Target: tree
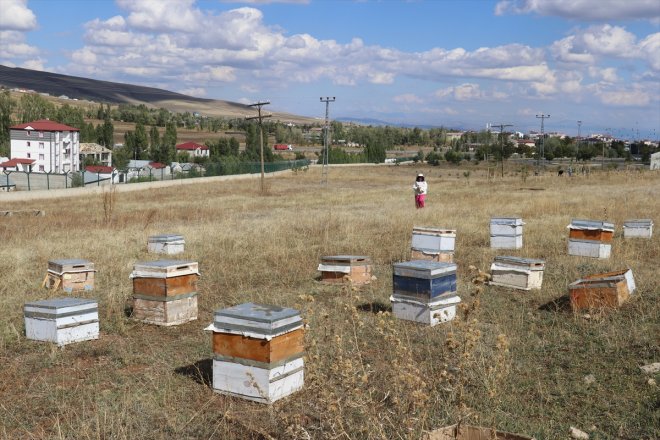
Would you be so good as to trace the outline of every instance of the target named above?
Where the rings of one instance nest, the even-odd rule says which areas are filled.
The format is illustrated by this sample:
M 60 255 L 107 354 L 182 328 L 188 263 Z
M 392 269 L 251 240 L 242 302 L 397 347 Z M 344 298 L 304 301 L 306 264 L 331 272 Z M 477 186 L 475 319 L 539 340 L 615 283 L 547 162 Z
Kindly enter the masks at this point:
M 30 122 L 36 120 L 44 119 L 53 117 L 56 113 L 55 106 L 44 98 L 37 94 L 31 93 L 22 95 L 19 103 L 18 110 L 20 117 L 22 123 Z
M 17 103 L 12 99 L 8 90 L 5 90 L 0 93 L 0 156 L 9 156 L 10 136 L 9 128 L 12 124 L 11 115 Z
M 150 149 L 151 151 L 155 151 L 160 145 L 160 135 L 158 130 L 156 126 L 152 126 L 149 133 L 149 143 Z
M 168 122 L 166 125 L 166 129 L 162 139 L 161 138 L 160 146 L 158 154 L 158 162 L 169 164 L 174 159 L 176 154 L 177 132 L 176 126 L 174 122 Z
M 249 123 L 246 128 L 246 149 L 242 152 L 241 156 L 242 160 L 256 162 L 260 161 L 260 147 L 259 126 L 255 123 Z M 263 133 L 264 145 L 264 162 L 273 162 L 273 153 L 271 149 L 266 146 L 267 133 Z
M 111 121 L 109 116 L 106 116 L 103 124 L 97 127 L 97 137 L 96 142 L 108 148 L 112 147 L 114 143 L 114 127 Z

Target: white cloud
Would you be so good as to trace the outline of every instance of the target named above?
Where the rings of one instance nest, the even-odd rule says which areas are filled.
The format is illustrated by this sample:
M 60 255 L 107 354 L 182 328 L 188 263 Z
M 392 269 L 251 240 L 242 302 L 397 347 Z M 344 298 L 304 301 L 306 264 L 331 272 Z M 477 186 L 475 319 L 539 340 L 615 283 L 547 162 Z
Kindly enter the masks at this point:
M 632 90 L 628 89 L 628 90 L 623 89 L 613 90 L 598 91 L 597 94 L 603 104 L 617 106 L 647 106 L 651 101 L 649 93 L 641 88 L 635 86 Z
M 437 90 L 434 94 L 435 97 L 441 100 L 450 97 L 457 101 L 491 100 L 501 100 L 506 99 L 510 96 L 503 91 L 497 90 L 490 92 L 483 91 L 480 85 L 475 83 L 466 83 Z
M 29 59 L 31 60 L 26 60 L 22 65 L 21 67 L 28 69 L 42 71 L 46 70 L 45 69 L 44 64 L 44 60 L 40 59 Z
M 201 11 L 192 8 L 196 0 L 116 0 L 118 5 L 122 8 L 130 12 L 127 18 L 127 22 L 132 26 L 138 29 L 149 30 L 172 30 L 194 32 L 201 21 L 202 15 Z
M 233 3 L 256 4 L 269 4 L 277 3 L 300 4 L 309 4 L 311 0 L 219 0 L 223 3 Z
M 588 69 L 589 76 L 596 79 L 609 83 L 614 83 L 619 81 L 618 74 L 617 76 L 616 68 L 601 68 L 594 66 L 590 66 Z
M 0 14 L 0 30 L 28 31 L 33 30 L 37 27 L 37 20 L 32 10 L 27 7 L 27 0 L 2 0 L 2 11 Z M 3 45 L 5 44 L 3 39 Z
M 407 93 L 405 94 L 400 95 L 393 97 L 393 101 L 400 104 L 419 104 L 423 103 L 423 99 L 422 99 L 416 95 L 411 93 Z
M 646 60 L 649 64 L 656 72 L 660 72 L 660 33 L 655 33 L 648 36 L 643 40 L 639 44 L 640 51 L 644 54 Z
M 611 20 L 634 19 L 656 19 L 660 17 L 660 9 L 657 0 L 506 0 L 498 2 L 495 8 L 496 15 L 503 15 L 508 13 L 517 14 L 528 14 L 532 13 L 544 16 L 558 16 L 563 18 L 579 20 Z
M 0 41 L 3 41 L 0 45 L 0 59 L 4 63 L 9 62 L 3 60 L 19 59 L 23 59 L 28 57 L 32 57 L 38 54 L 39 50 L 35 47 L 25 43 L 25 38 L 23 33 L 16 31 L 6 30 L 8 31 L 0 31 Z

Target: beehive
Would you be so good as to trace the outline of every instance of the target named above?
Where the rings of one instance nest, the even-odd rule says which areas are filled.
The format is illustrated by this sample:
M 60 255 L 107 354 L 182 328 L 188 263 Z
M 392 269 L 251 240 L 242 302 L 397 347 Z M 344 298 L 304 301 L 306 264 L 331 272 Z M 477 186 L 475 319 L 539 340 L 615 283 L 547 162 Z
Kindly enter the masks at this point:
M 593 258 L 606 259 L 610 257 L 611 251 L 611 243 L 614 231 L 614 224 L 602 221 L 574 219 L 567 227 L 569 230 L 568 254 L 575 256 L 584 256 Z
M 456 230 L 443 228 L 425 227 L 414 227 L 412 232 L 411 249 L 411 260 L 428 260 L 442 262 L 453 262 L 453 257 L 455 248 Z
M 98 339 L 99 331 L 98 304 L 96 300 L 69 297 L 65 298 L 56 298 L 28 303 L 24 304 L 24 314 L 26 337 L 32 340 L 53 342 L 60 346 L 87 340 Z
M 504 432 L 489 428 L 470 426 L 464 424 L 460 424 L 436 429 L 423 436 L 421 440 L 532 440 L 532 437 L 516 434 Z
M 153 253 L 172 255 L 184 252 L 185 241 L 183 236 L 175 234 L 162 234 L 148 237 L 148 252 Z
M 600 277 L 596 276 L 588 279 L 580 279 L 570 284 L 569 287 L 570 303 L 574 311 L 593 308 L 615 308 L 620 306 L 629 298 L 628 281 L 624 275 L 608 277 Z
M 396 295 L 392 295 L 390 299 L 392 306 L 392 312 L 395 318 L 400 319 L 413 321 L 432 326 L 452 320 L 456 315 L 456 307 L 462 300 L 456 295 L 442 298 L 428 302 L 418 301 Z
M 213 331 L 213 388 L 217 392 L 263 403 L 272 403 L 301 389 L 304 384 L 304 368 L 303 323 L 298 311 L 294 309 L 250 303 L 240 305 L 216 311 L 213 323 L 208 329 Z
M 653 231 L 653 220 L 649 219 L 635 219 L 633 220 L 626 220 L 623 225 L 624 233 L 624 238 L 651 238 Z
M 489 284 L 523 290 L 540 289 L 542 285 L 545 264 L 544 260 L 524 258 L 509 256 L 496 256 L 491 266 L 491 280 Z
M 52 260 L 48 262 L 47 274 L 43 284 L 46 288 L 55 290 L 60 289 L 66 292 L 70 293 L 78 291 L 85 291 L 94 289 L 95 274 L 94 263 L 83 259 L 62 259 L 58 260 Z
M 357 285 L 370 283 L 372 274 L 371 271 L 371 262 L 370 258 L 366 256 L 344 255 L 335 255 L 333 256 L 326 256 L 322 257 L 318 269 L 321 273 L 321 281 L 328 283 L 339 283 L 347 281 Z
M 584 276 L 584 279 L 588 280 L 599 279 L 606 279 L 614 277 L 618 277 L 622 276 L 625 278 L 628 290 L 630 295 L 634 293 L 636 289 L 636 282 L 635 284 L 633 273 L 631 269 L 624 269 L 620 270 L 602 273 Z
M 517 249 L 522 248 L 523 240 L 523 229 L 524 223 L 521 218 L 513 218 L 503 217 L 501 218 L 491 218 L 490 225 L 490 242 L 491 248 L 500 249 Z
M 456 264 L 450 263 L 445 263 L 421 260 L 412 260 L 414 261 L 402 262 L 393 264 L 393 295 L 399 298 L 405 298 L 416 301 L 429 302 L 443 297 L 454 296 L 456 292 L 456 272 L 457 268 Z
M 135 264 L 131 277 L 133 281 L 133 318 L 139 321 L 151 324 L 167 326 L 177 325 L 197 319 L 198 308 L 197 299 L 197 282 L 199 277 L 198 262 L 174 260 L 160 260 L 151 262 L 140 262 Z

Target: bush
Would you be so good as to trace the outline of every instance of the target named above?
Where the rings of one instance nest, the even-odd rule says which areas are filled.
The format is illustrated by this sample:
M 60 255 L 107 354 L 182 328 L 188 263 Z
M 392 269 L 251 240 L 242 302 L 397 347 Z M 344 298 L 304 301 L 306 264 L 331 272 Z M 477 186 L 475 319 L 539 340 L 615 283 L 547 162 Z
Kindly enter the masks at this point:
M 434 151 L 430 151 L 426 156 L 426 160 L 428 164 L 435 166 L 439 165 L 441 160 L 442 160 L 442 156 L 441 153 L 438 153 Z

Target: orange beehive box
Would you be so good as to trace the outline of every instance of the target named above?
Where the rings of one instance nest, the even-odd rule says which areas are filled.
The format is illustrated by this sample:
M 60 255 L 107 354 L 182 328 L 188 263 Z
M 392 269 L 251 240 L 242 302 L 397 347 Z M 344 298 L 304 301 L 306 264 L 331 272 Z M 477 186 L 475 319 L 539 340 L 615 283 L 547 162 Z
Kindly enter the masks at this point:
M 574 219 L 568 227 L 570 231 L 569 234 L 569 238 L 581 240 L 590 240 L 604 242 L 611 242 L 614 234 L 614 224 L 602 221 L 582 220 Z
M 619 307 L 629 298 L 630 294 L 627 281 L 625 275 L 620 276 L 584 279 L 577 280 L 569 285 L 570 302 L 573 310 L 578 311 L 583 309 L 596 308 L 615 308 Z
M 371 282 L 371 261 L 369 257 L 363 256 L 340 255 L 328 256 L 322 257 L 321 262 L 317 268 L 321 273 L 321 278 L 323 282 L 332 283 L 340 283 L 347 280 L 354 284 L 366 284 Z
M 185 275 L 167 278 L 133 278 L 133 293 L 139 295 L 144 295 L 157 297 L 168 296 L 174 296 L 192 293 L 197 291 L 197 281 L 200 275 L 194 274 Z
M 246 359 L 258 362 L 273 363 L 288 359 L 296 355 L 302 354 L 304 350 L 303 341 L 304 332 L 303 327 L 299 329 L 274 337 L 270 340 L 228 333 L 213 332 L 213 350 L 216 355 L 233 358 Z

